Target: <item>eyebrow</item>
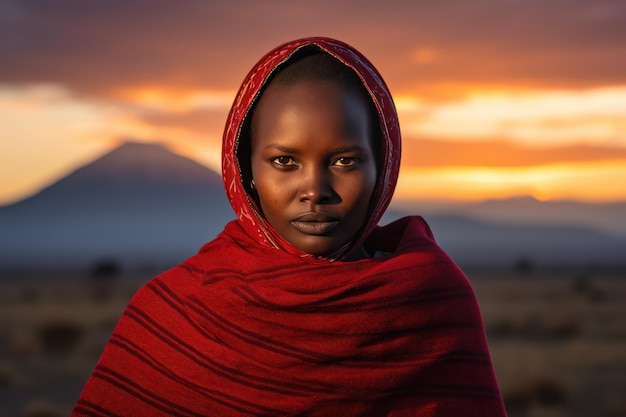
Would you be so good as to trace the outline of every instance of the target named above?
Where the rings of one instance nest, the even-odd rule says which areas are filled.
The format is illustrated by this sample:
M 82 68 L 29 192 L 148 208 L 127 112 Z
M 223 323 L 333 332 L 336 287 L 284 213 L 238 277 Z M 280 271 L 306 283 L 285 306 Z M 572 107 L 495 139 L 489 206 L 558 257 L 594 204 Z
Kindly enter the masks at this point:
M 351 145 L 353 146 L 348 146 L 336 148 L 331 150 L 330 154 L 333 155 L 344 153 L 355 152 L 366 152 L 366 149 L 361 146 L 357 145 Z M 265 147 L 265 149 L 275 149 L 281 152 L 298 155 L 302 153 L 302 151 L 296 148 L 292 148 L 277 144 L 270 144 Z
M 358 145 L 351 145 L 353 146 L 349 146 L 337 148 L 332 150 L 331 152 L 333 155 L 336 154 L 354 152 L 364 152 L 368 151 L 363 147 Z
M 281 152 L 283 152 L 289 154 L 298 154 L 302 153 L 298 149 L 286 147 L 278 144 L 270 144 L 265 147 L 265 149 L 275 149 Z

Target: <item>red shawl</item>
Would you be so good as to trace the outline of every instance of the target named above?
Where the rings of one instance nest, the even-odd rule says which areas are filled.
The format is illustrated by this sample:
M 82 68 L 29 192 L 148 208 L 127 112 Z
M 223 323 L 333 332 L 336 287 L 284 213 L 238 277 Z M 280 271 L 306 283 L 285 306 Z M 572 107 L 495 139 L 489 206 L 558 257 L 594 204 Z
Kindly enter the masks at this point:
M 74 409 L 74 416 L 244 416 L 506 416 L 490 359 L 480 312 L 472 288 L 464 275 L 435 242 L 426 223 L 419 217 L 405 218 L 382 228 L 375 225 L 391 197 L 399 160 L 399 136 L 393 106 L 385 86 L 367 61 L 348 47 L 335 41 L 316 38 L 284 45 L 261 60 L 244 83 L 231 112 L 225 138 L 224 176 L 229 196 L 238 216 L 216 239 L 204 246 L 196 256 L 148 282 L 130 302 Z M 337 52 L 382 94 L 376 102 L 384 129 L 384 166 L 372 211 L 372 220 L 355 240 L 381 256 L 351 262 L 314 258 L 291 248 L 263 221 L 245 190 L 246 173 L 236 155 L 245 115 L 270 72 L 300 46 L 314 44 Z M 251 83 L 262 69 L 266 75 Z

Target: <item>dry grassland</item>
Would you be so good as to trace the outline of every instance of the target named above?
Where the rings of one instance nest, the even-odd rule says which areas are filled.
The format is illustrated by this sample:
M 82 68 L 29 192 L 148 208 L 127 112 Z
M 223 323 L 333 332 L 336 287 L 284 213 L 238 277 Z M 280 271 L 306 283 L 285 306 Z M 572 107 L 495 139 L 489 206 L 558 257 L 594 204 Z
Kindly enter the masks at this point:
M 626 417 L 626 273 L 539 273 L 520 275 L 508 272 L 490 273 L 470 271 L 469 275 L 478 296 L 487 329 L 492 356 L 510 417 Z M 54 417 L 68 414 L 126 303 L 148 276 L 119 276 L 114 279 L 95 279 L 91 277 L 42 276 L 17 277 L 0 282 L 0 415 L 22 417 Z

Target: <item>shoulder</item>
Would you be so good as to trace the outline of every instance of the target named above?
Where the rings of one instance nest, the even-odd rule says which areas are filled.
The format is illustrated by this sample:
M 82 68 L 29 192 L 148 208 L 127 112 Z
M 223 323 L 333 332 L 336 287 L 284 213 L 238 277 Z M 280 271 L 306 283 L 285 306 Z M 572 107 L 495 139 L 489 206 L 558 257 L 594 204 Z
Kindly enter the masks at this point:
M 394 253 L 403 248 L 406 249 L 416 244 L 422 245 L 430 243 L 436 245 L 432 231 L 426 221 L 420 216 L 407 216 L 394 221 L 386 225 L 377 227 L 367 239 L 365 243 L 367 249 L 372 253 L 378 251 L 383 252 Z
M 233 247 L 233 239 L 227 231 L 230 225 L 215 238 L 203 245 L 197 253 L 175 266 L 157 275 L 144 284 L 132 298 L 131 305 L 150 303 L 155 299 L 163 298 L 166 293 L 173 293 L 181 295 L 188 294 L 192 295 L 198 291 L 208 277 L 222 265 L 232 262 L 232 257 L 236 251 Z

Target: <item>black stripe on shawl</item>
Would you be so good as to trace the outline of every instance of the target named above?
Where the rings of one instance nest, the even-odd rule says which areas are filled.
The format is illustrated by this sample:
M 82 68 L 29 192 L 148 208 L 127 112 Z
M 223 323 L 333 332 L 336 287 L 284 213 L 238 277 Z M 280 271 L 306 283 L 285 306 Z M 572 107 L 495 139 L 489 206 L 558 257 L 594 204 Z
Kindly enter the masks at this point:
M 93 417 L 103 417 L 101 416 L 110 417 L 124 417 L 120 415 L 115 413 L 114 413 L 109 410 L 89 401 L 83 399 L 79 399 L 75 408 L 74 407 L 74 412 L 80 414 Z
M 205 319 L 210 321 L 221 329 L 242 340 L 255 346 L 269 351 L 274 353 L 281 354 L 311 363 L 315 364 L 335 361 L 337 357 L 308 349 L 294 347 L 294 346 L 244 328 L 218 315 L 204 305 L 201 300 L 190 296 L 190 300 L 195 302 L 189 306 L 193 308 Z M 428 331 L 450 329 L 477 328 L 481 328 L 481 324 L 472 322 L 468 323 L 459 322 L 440 325 L 426 326 L 422 325 L 396 332 L 394 336 Z M 363 361 L 352 363 L 348 361 L 342 361 L 341 365 L 345 367 L 356 368 L 364 368 L 368 367 L 372 369 L 385 368 L 389 367 L 389 363 L 384 364 L 373 362 L 365 366 Z M 374 336 L 378 333 L 347 333 L 341 334 L 331 333 L 335 337 Z M 394 333 L 386 331 L 386 336 Z M 315 334 L 323 334 L 320 331 Z
M 371 289 L 365 283 L 361 287 L 344 291 L 319 301 L 298 306 L 290 306 L 286 308 L 265 298 L 249 287 L 238 287 L 233 289 L 234 293 L 250 304 L 269 308 L 273 310 L 280 310 L 287 309 L 292 312 L 313 313 L 336 313 L 357 311 L 362 312 L 375 312 L 386 309 L 390 306 L 399 306 L 423 304 L 444 300 L 465 299 L 474 299 L 474 293 L 468 286 L 447 287 L 434 289 L 426 291 L 422 291 L 417 294 L 403 293 L 388 297 L 382 298 L 375 303 L 370 300 L 357 302 L 349 300 L 341 304 L 331 304 L 336 300 L 357 295 L 361 293 L 365 293 Z
M 248 412 L 254 408 L 256 413 L 261 412 L 270 413 L 278 415 L 280 411 L 271 408 L 263 407 L 251 402 L 224 393 L 224 392 L 206 387 L 192 382 L 175 374 L 129 339 L 116 334 L 111 340 L 111 344 L 116 345 L 152 368 L 169 379 L 178 383 L 196 392 L 201 393 L 210 399 L 234 409 L 240 412 Z
M 155 280 L 151 289 L 157 293 L 164 301 L 177 311 L 181 312 L 181 305 L 185 302 L 173 292 L 163 283 Z M 484 355 L 478 355 L 474 352 L 464 351 L 447 355 L 446 360 L 452 360 L 473 363 L 489 363 L 489 359 L 484 357 Z M 253 381 L 243 381 L 238 378 L 233 378 L 231 372 L 239 373 L 233 369 L 215 364 L 223 369 L 226 373 L 224 376 L 237 383 L 249 384 Z M 180 346 L 184 346 L 185 342 L 170 334 L 174 340 L 174 343 L 164 341 L 193 360 L 197 362 L 197 359 L 179 349 Z M 311 389 L 317 388 L 318 392 L 330 392 L 337 387 L 327 386 L 319 387 L 305 386 L 301 386 L 297 388 L 309 393 Z M 196 312 L 203 315 L 205 319 L 207 314 L 211 314 L 211 311 L 207 309 L 199 300 L 194 300 L 195 308 Z M 321 356 L 318 352 L 307 351 L 302 351 L 314 356 L 309 357 L 298 355 L 300 359 L 313 359 L 317 362 L 320 359 L 330 360 L 333 358 Z M 264 389 L 275 392 L 288 393 L 283 390 L 257 384 L 263 380 L 255 377 L 256 384 L 259 389 Z M 153 321 L 154 330 L 149 329 L 145 321 L 141 324 L 148 330 L 152 332 L 158 337 L 162 337 L 162 334 L 155 328 L 160 327 Z M 435 326 L 434 328 L 442 329 L 445 328 L 457 328 L 467 326 L 467 324 L 460 323 L 443 326 Z M 265 346 L 261 343 L 261 347 L 277 352 L 293 356 L 294 352 L 285 351 L 281 349 L 276 350 L 269 346 Z M 223 324 L 231 328 L 231 333 L 238 330 L 245 331 L 225 320 Z M 269 338 L 266 338 L 248 331 L 251 337 L 260 338 L 266 342 L 277 342 Z M 296 388 L 293 383 L 286 384 L 278 383 L 281 386 Z M 196 351 L 195 354 L 210 362 L 210 359 Z M 270 379 L 264 379 L 265 383 L 276 384 L 277 382 Z M 152 320 L 141 311 L 136 311 L 149 321 Z M 366 369 L 363 363 L 353 364 L 360 368 Z M 418 329 L 413 329 L 413 331 L 424 330 L 430 330 L 422 326 Z M 421 387 L 419 392 L 428 391 L 427 387 Z M 293 348 L 292 346 L 284 345 L 283 348 Z M 185 320 L 190 321 L 189 317 L 185 316 Z M 168 296 L 175 299 L 169 301 Z M 260 345 L 253 340 L 250 342 Z M 157 286 L 163 291 L 160 291 L 155 287 Z M 475 327 L 473 323 L 468 327 Z M 244 377 L 248 376 L 244 374 L 240 375 Z M 187 303 L 187 308 L 191 305 Z M 473 397 L 471 394 L 466 396 Z M 298 392 L 292 392 L 293 395 Z M 228 328 L 221 327 L 225 330 Z M 390 364 L 386 364 L 387 368 Z M 459 385 L 457 388 L 463 387 Z M 167 295 L 162 292 L 165 291 Z M 164 331 L 164 329 L 157 329 Z M 209 366 L 205 364 L 202 366 Z
M 186 417 L 190 416 L 195 417 L 204 417 L 206 416 L 159 396 L 141 385 L 126 377 L 110 368 L 106 367 L 102 365 L 98 365 L 94 371 L 93 376 L 107 382 L 125 392 L 132 395 L 147 404 L 162 411 L 174 416 Z
M 306 392 L 316 392 L 327 393 L 336 390 L 335 386 L 319 383 L 313 384 L 307 383 L 306 385 L 276 380 L 269 378 L 254 378 L 236 369 L 225 366 L 213 360 L 199 351 L 182 339 L 176 336 L 168 330 L 161 326 L 144 312 L 136 307 L 131 305 L 124 314 L 135 321 L 151 333 L 168 345 L 199 365 L 213 372 L 218 375 L 245 386 L 250 387 L 251 386 L 263 390 L 285 394 L 296 395 Z M 157 295 L 163 298 L 163 294 L 158 292 Z
M 206 314 L 212 314 L 211 310 L 205 309 L 195 309 L 195 303 L 187 303 L 161 281 L 156 280 L 151 283 L 150 288 L 165 302 L 173 308 L 178 309 L 179 306 L 185 305 L 192 309 L 204 319 L 207 319 Z M 324 392 L 335 389 L 335 387 L 331 385 L 319 383 L 302 385 L 298 386 L 293 383 L 286 383 L 276 380 L 268 379 L 269 382 L 283 387 L 288 390 L 297 387 L 302 390 L 306 390 Z M 222 367 L 226 370 L 236 372 L 242 377 L 247 378 L 248 374 L 226 367 Z M 192 348 L 200 356 L 206 359 L 208 361 L 212 360 L 193 348 Z M 185 314 L 183 318 L 194 325 L 196 324 Z M 219 367 L 223 365 L 216 363 Z M 237 382 L 241 381 L 233 381 Z

